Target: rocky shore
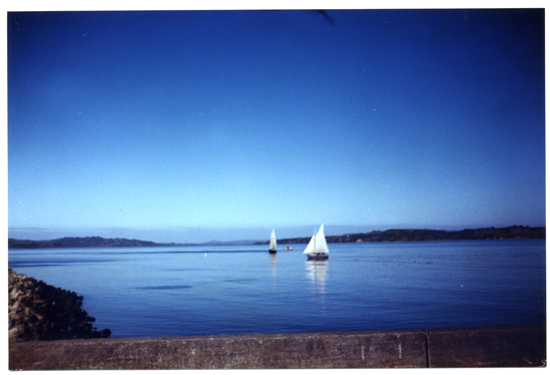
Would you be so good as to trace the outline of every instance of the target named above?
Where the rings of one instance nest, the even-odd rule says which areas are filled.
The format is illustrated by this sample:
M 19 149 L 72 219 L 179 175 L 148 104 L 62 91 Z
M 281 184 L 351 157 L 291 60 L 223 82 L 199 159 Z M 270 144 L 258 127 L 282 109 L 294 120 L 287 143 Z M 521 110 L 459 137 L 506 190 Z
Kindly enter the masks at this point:
M 9 341 L 51 340 L 88 338 L 108 338 L 112 332 L 108 329 L 98 331 L 90 324 L 96 319 L 87 315 L 86 311 L 81 309 L 83 297 L 73 292 L 54 287 L 30 277 L 15 272 L 9 269 L 8 299 Z

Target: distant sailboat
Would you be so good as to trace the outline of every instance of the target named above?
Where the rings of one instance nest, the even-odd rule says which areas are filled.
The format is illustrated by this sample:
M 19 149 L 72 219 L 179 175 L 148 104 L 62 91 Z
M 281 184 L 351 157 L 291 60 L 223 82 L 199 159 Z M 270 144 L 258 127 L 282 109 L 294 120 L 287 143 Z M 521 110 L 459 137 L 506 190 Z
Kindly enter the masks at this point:
M 321 224 L 319 229 L 312 237 L 303 253 L 307 255 L 308 260 L 323 260 L 328 259 L 328 255 L 329 251 L 324 234 L 324 224 Z
M 276 253 L 276 245 L 277 247 L 276 237 L 274 229 L 273 228 L 271 235 L 270 242 L 269 253 Z

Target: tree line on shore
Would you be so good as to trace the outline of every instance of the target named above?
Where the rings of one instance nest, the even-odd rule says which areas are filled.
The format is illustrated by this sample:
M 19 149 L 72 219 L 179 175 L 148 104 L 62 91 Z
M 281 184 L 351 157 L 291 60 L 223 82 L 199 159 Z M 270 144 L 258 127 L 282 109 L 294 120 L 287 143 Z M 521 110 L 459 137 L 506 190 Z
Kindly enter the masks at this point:
M 433 230 L 427 229 L 393 229 L 382 231 L 376 230 L 366 233 L 351 234 L 332 236 L 326 236 L 326 242 L 331 243 L 377 242 L 426 241 L 474 240 L 522 239 L 546 238 L 546 227 L 532 227 L 520 225 L 502 228 L 489 228 L 467 229 L 456 231 Z M 301 237 L 303 238 L 282 239 L 277 241 L 278 244 L 301 244 L 309 242 L 310 237 Z M 270 241 L 256 243 L 259 244 L 266 244 Z

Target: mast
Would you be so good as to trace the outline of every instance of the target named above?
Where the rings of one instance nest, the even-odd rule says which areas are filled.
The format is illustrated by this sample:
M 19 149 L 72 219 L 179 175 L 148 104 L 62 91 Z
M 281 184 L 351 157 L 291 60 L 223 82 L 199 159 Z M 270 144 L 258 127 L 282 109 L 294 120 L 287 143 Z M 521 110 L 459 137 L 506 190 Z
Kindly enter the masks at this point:
M 318 232 L 314 231 L 313 240 L 313 253 L 315 254 L 317 251 L 316 241 L 317 233 Z

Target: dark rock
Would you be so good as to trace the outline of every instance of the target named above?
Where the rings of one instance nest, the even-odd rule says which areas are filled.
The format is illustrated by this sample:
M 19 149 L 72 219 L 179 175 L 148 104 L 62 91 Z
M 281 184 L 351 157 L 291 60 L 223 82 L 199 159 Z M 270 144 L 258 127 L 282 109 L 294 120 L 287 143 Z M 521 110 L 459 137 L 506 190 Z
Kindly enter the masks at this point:
M 81 309 L 83 297 L 78 295 L 73 291 L 68 291 L 48 285 L 43 282 L 16 273 L 9 269 L 9 293 L 8 304 L 9 318 L 9 341 L 50 340 L 84 338 L 108 338 L 111 330 L 96 331 L 89 322 L 95 322 L 95 318 L 89 317 L 85 311 Z

